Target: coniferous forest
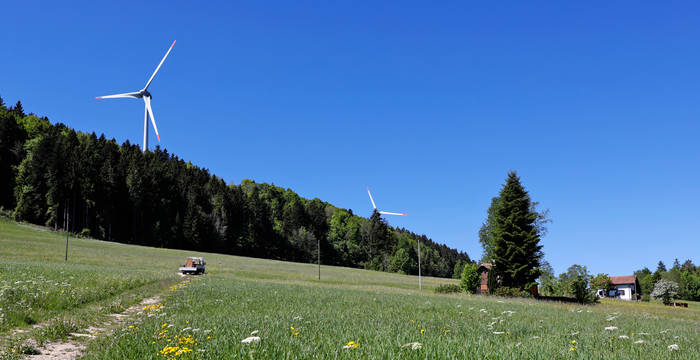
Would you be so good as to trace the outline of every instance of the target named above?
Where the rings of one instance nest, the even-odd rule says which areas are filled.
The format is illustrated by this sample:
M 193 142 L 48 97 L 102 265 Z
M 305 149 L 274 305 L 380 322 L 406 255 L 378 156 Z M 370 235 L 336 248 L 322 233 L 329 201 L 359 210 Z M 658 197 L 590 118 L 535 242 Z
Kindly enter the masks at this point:
M 51 124 L 47 118 L 25 113 L 19 100 L 14 106 L 6 106 L 0 97 L 0 207 L 4 214 L 18 220 L 47 226 L 56 230 L 67 230 L 76 235 L 123 243 L 221 253 L 302 262 L 315 262 L 319 243 L 322 264 L 347 266 L 412 274 L 418 273 L 416 242 L 420 239 L 422 274 L 427 276 L 450 277 L 461 272 L 462 267 L 471 261 L 468 255 L 404 229 L 391 228 L 375 211 L 369 219 L 355 215 L 352 211 L 336 207 L 317 198 L 305 200 L 292 190 L 244 179 L 239 185 L 226 183 L 220 178 L 159 148 L 142 153 L 140 147 L 127 141 L 120 145 L 113 139 L 75 131 L 60 123 Z

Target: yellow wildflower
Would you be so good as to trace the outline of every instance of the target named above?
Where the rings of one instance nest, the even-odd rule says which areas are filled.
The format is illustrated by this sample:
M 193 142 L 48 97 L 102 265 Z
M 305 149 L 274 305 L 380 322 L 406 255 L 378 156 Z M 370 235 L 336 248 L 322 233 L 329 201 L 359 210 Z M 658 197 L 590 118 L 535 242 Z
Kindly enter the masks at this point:
M 354 348 L 358 348 L 359 346 L 360 345 L 354 342 L 355 341 L 350 341 L 344 346 L 342 347 L 345 349 Z
M 422 329 L 420 331 L 421 335 L 423 335 L 425 331 L 426 330 Z
M 576 340 L 572 340 L 571 343 L 572 344 L 576 344 Z
M 577 349 L 575 347 L 571 347 L 570 350 L 570 351 L 574 351 Z

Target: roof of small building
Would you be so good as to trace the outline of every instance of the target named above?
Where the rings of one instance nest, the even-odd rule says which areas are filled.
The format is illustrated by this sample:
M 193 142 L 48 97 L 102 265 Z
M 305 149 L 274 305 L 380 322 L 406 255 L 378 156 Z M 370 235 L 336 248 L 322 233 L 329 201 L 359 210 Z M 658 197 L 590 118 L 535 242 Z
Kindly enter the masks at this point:
M 634 284 L 636 281 L 636 276 L 613 276 L 615 277 L 610 277 L 611 283 L 614 285 L 630 284 Z
M 481 263 L 477 268 L 477 270 L 483 267 L 490 270 L 491 269 L 493 265 L 490 263 Z

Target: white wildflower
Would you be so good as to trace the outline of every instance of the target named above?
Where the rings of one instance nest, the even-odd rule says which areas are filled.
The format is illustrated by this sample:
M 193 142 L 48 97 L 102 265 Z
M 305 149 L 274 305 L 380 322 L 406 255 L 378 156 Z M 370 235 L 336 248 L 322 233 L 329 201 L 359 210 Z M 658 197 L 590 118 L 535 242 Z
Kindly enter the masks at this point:
M 498 335 L 504 334 L 506 332 L 500 331 L 494 331 L 493 334 Z
M 418 350 L 422 348 L 422 344 L 419 342 L 410 342 L 412 343 L 408 343 L 401 346 L 404 348 L 409 348 L 412 350 Z
M 659 332 L 662 334 L 664 334 L 669 332 L 670 330 L 671 329 L 666 329 Z
M 620 335 L 619 338 L 622 339 L 628 339 L 630 338 L 626 335 Z
M 246 343 L 257 342 L 261 340 L 261 338 L 256 336 L 252 336 L 247 338 L 246 338 L 241 341 L 242 343 Z
M 532 339 L 538 339 L 541 337 L 537 336 L 533 336 Z
M 482 309 L 479 310 L 480 312 L 485 313 L 487 312 L 487 310 L 482 308 Z
M 674 350 L 679 350 L 679 346 L 676 344 L 672 344 L 667 347 L 668 349 L 673 351 Z
M 260 330 L 256 330 L 254 331 L 253 331 L 249 334 L 252 335 L 256 335 L 259 331 Z
M 573 332 L 569 335 L 574 336 L 579 334 L 579 331 L 575 331 L 577 332 Z
M 638 340 L 633 343 L 635 344 L 642 344 L 646 342 L 643 340 Z
M 611 331 L 616 330 L 619 328 L 615 326 L 609 326 L 604 328 L 606 329 L 604 330 Z

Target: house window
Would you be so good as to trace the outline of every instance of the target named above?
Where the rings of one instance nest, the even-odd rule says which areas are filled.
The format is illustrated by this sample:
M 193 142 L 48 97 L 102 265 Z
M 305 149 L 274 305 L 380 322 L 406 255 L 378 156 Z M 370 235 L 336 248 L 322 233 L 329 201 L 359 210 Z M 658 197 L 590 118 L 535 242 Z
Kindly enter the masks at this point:
M 620 295 L 624 296 L 625 294 L 625 290 L 619 290 Z

